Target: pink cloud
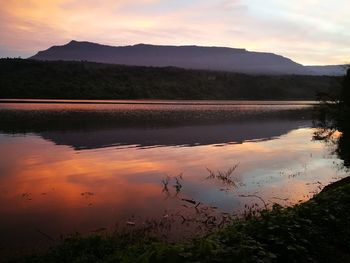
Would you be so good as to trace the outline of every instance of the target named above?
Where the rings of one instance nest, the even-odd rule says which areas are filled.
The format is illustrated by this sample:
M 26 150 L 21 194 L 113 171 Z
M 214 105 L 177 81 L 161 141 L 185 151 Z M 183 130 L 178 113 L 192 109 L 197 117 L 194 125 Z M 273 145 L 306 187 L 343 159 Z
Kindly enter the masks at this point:
M 342 0 L 336 0 L 338 4 L 323 0 L 319 1 L 305 1 L 299 0 L 291 2 L 272 0 L 267 0 L 263 2 L 256 0 L 217 0 L 213 1 L 205 0 L 179 0 L 175 2 L 167 0 L 138 0 L 134 1 L 120 0 L 53 0 L 49 1 L 37 0 L 19 1 L 9 0 L 4 2 L 0 11 L 0 52 L 6 54 L 6 50 L 12 50 L 22 54 L 31 55 L 52 45 L 62 44 L 72 39 L 92 41 L 113 45 L 123 45 L 139 43 L 170 44 L 188 44 L 242 47 L 252 50 L 272 52 L 287 56 L 301 63 L 308 64 L 330 64 L 343 63 L 350 60 L 350 23 L 347 18 L 350 14 L 350 4 Z

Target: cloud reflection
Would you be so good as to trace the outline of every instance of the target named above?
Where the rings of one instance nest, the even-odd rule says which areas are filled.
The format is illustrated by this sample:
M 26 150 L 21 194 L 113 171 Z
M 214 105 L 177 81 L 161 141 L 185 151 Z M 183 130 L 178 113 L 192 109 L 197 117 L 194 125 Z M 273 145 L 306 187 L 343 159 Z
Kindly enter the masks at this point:
M 113 227 L 116 222 L 125 222 L 132 214 L 138 218 L 161 217 L 165 211 L 173 211 L 182 207 L 181 197 L 190 197 L 204 204 L 214 205 L 225 211 L 236 211 L 244 208 L 244 204 L 259 201 L 250 198 L 240 197 L 240 195 L 257 194 L 269 202 L 277 202 L 285 204 L 293 203 L 310 198 L 319 186 L 315 182 L 327 183 L 337 176 L 341 176 L 341 172 L 334 168 L 334 162 L 341 162 L 336 159 L 325 159 L 326 150 L 323 144 L 311 141 L 312 129 L 302 128 L 291 132 L 275 140 L 252 142 L 248 142 L 217 147 L 210 145 L 191 147 L 169 147 L 142 149 L 133 148 L 123 149 L 108 148 L 78 152 L 67 146 L 59 146 L 34 135 L 23 137 L 0 136 L 1 150 L 3 158 L 0 159 L 1 174 L 0 179 L 0 224 L 1 234 L 0 243 L 32 242 L 38 238 L 34 230 L 38 228 L 55 236 L 75 231 L 88 232 L 101 227 Z M 219 182 L 205 179 L 208 175 L 206 168 L 216 171 L 226 169 L 239 161 L 240 164 L 235 171 L 243 185 L 229 192 L 221 191 L 222 186 Z M 165 199 L 161 182 L 167 174 L 174 176 L 182 172 L 183 176 L 181 192 L 178 198 Z M 298 175 L 292 177 L 292 172 Z

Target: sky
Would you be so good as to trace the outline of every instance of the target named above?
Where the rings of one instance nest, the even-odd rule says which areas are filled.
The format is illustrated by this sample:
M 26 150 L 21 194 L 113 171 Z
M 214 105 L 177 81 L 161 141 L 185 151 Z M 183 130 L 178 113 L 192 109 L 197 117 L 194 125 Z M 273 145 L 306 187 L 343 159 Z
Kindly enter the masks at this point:
M 281 0 L 0 0 L 0 57 L 28 57 L 53 45 L 62 45 L 72 40 L 87 41 L 116 46 L 144 43 L 148 44 L 222 46 L 244 48 L 251 51 L 271 52 L 285 56 L 305 65 L 342 64 L 350 62 L 350 0 L 295 0 L 291 1 Z

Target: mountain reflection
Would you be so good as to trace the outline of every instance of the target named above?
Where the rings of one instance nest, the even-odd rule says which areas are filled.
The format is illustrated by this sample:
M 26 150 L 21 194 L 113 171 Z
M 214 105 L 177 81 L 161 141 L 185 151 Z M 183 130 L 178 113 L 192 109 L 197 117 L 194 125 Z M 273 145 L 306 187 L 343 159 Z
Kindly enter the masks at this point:
M 80 108 L 75 105 L 58 104 L 53 106 L 37 105 L 38 109 L 30 105 L 22 105 L 0 108 L 0 132 L 14 134 L 35 133 L 45 139 L 53 142 L 58 145 L 65 145 L 70 146 L 77 150 L 86 149 L 93 149 L 113 146 L 134 147 L 181 146 L 209 145 L 216 144 L 241 143 L 245 141 L 270 139 L 287 133 L 292 130 L 302 126 L 311 126 L 311 107 L 300 105 L 267 105 L 199 105 L 118 105 L 102 107 L 98 105 L 84 105 Z
M 280 136 L 288 132 L 301 126 L 307 126 L 311 122 L 307 120 L 303 121 L 291 120 L 282 121 L 274 120 L 262 122 L 255 121 L 227 124 L 223 125 L 219 124 L 185 126 L 166 128 L 161 127 L 149 128 L 129 128 L 125 127 L 119 128 L 82 131 L 55 131 L 41 132 L 40 134 L 43 138 L 54 142 L 55 144 L 72 146 L 75 150 L 84 149 L 91 149 L 112 146 L 127 146 L 144 147 L 167 146 L 189 146 L 232 143 L 240 143 L 250 140 L 262 140 L 269 139 Z

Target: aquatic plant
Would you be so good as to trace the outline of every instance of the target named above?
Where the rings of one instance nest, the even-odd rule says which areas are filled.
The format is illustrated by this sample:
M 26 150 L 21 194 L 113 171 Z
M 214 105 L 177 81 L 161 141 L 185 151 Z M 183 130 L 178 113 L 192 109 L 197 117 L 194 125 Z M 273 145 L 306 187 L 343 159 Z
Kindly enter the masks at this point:
M 238 178 L 232 178 L 233 173 L 237 168 L 239 165 L 239 163 L 237 163 L 225 171 L 218 170 L 217 172 L 213 171 L 208 168 L 206 168 L 209 173 L 209 176 L 206 177 L 206 179 L 216 179 L 223 183 L 224 185 L 229 186 L 235 188 L 239 186 Z

